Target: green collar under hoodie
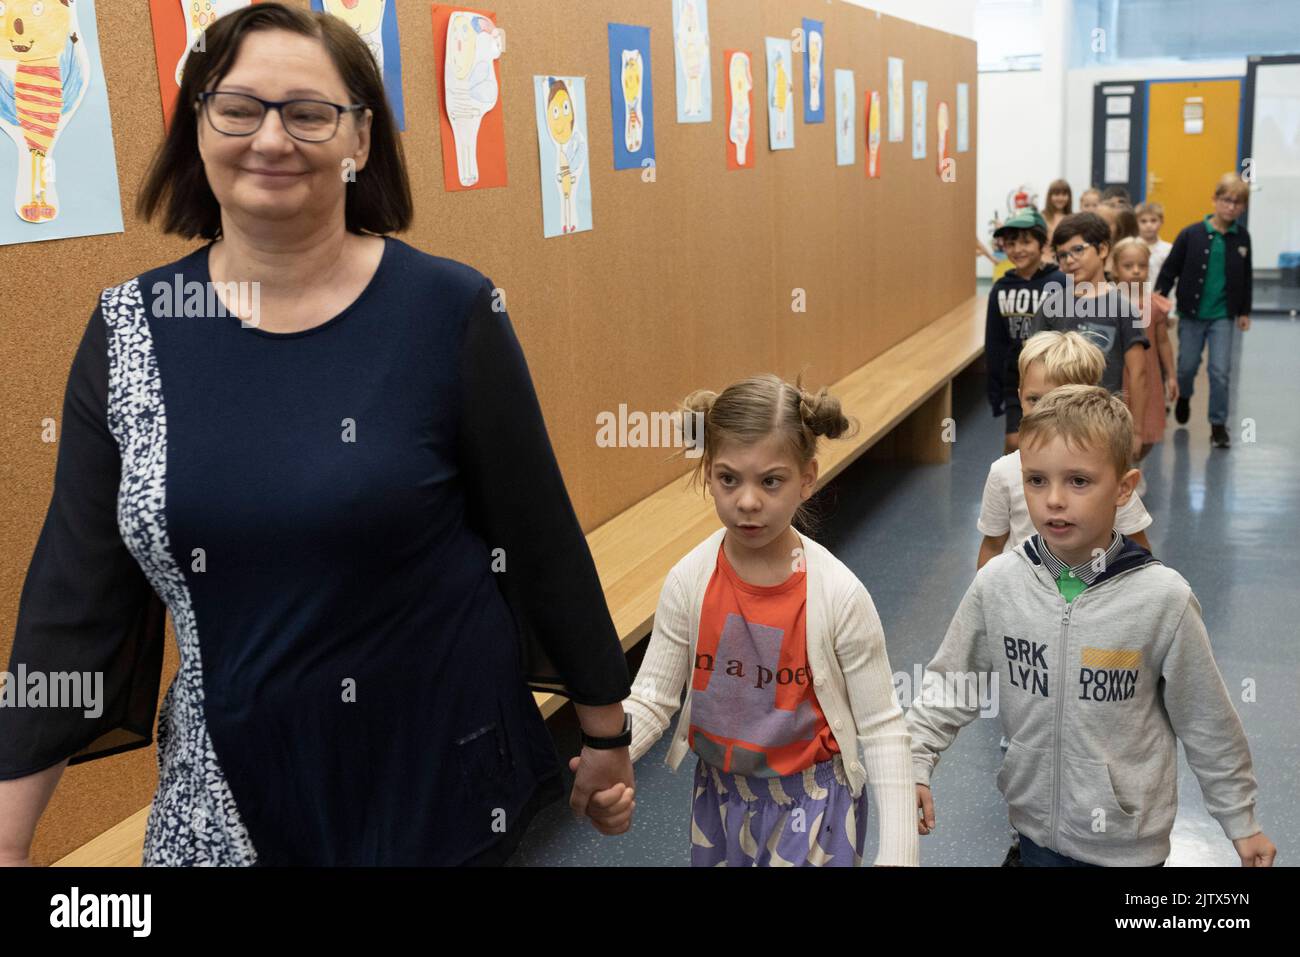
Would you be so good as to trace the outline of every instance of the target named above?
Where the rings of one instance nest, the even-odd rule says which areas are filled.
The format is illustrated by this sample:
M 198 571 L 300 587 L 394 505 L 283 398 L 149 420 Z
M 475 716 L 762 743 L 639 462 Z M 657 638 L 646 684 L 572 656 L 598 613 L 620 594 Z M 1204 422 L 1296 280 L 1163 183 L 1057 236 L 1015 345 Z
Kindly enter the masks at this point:
M 990 701 L 1010 744 L 996 781 L 1009 806 L 1011 825 L 1039 845 L 1082 861 L 1100 865 L 1153 866 L 1167 859 L 1177 804 L 1177 740 L 1183 741 L 1186 757 L 1201 786 L 1205 805 L 1231 840 L 1259 833 L 1254 812 L 1257 789 L 1246 737 L 1214 659 L 1197 600 L 1185 580 L 1128 538 L 1091 585 L 1067 603 L 1042 556 L 1041 538 L 1037 534 L 1012 551 L 993 558 L 979 571 L 957 610 L 908 714 L 915 780 L 927 785 L 938 761 L 962 727 L 981 715 L 979 695 L 958 693 L 982 676 L 998 676 Z

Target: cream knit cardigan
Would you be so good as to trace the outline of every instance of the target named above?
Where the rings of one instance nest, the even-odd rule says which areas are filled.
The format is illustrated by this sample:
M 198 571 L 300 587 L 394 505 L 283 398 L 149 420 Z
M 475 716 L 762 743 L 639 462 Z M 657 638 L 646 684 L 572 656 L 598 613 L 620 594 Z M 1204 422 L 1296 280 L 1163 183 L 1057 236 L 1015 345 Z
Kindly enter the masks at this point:
M 838 745 L 853 795 L 858 796 L 869 782 L 879 826 L 879 849 L 875 865 L 917 866 L 918 862 L 917 818 L 908 729 L 894 690 L 881 622 L 866 588 L 849 569 L 821 545 L 801 535 L 807 583 L 806 628 L 807 656 L 816 695 Z M 660 594 L 648 649 L 623 709 L 632 716 L 632 760 L 639 760 L 664 733 L 678 707 L 683 686 L 688 689 L 666 762 L 675 771 L 688 750 L 691 703 L 690 684 L 703 601 L 726 529 L 718 530 L 679 561 L 669 572 Z

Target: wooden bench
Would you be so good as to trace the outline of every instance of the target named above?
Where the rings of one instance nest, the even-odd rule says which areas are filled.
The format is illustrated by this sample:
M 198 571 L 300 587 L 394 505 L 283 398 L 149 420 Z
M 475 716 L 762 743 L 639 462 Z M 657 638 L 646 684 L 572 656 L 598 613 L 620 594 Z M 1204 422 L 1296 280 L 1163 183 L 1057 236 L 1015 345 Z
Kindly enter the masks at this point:
M 853 439 L 825 442 L 819 458 L 819 489 L 869 449 L 878 457 L 930 464 L 949 462 L 951 445 L 943 440 L 943 421 L 951 416 L 951 380 L 983 353 L 986 297 L 977 295 L 831 386 L 847 415 L 857 419 L 861 427 Z M 685 490 L 684 480 L 679 478 L 586 535 L 622 646 L 628 651 L 649 634 L 662 583 L 672 565 L 719 526 L 710 498 Z M 141 860 L 145 824 L 149 810 L 147 806 L 57 862 L 55 866 L 138 866 Z M 560 695 L 539 693 L 534 696 L 544 717 L 550 717 L 567 702 Z

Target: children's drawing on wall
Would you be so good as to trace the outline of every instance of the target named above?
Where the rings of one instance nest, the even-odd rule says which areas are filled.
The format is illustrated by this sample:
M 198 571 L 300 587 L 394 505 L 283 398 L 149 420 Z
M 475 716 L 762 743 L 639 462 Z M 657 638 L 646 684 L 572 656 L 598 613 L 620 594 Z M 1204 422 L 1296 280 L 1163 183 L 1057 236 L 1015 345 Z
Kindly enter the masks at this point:
M 809 124 L 825 122 L 824 83 L 824 66 L 825 28 L 823 22 L 804 18 L 802 24 L 804 39 L 803 77 L 804 81 L 804 122 Z
M 625 147 L 630 154 L 640 150 L 644 131 L 642 116 L 642 97 L 644 70 L 644 60 L 640 50 L 623 50 L 621 74 L 623 92 L 624 136 Z
M 0 245 L 123 231 L 110 119 L 92 0 L 0 0 L 0 127 L 15 149 L 0 149 L 0 183 L 13 183 L 13 216 L 0 216 Z
M 707 123 L 712 121 L 711 66 L 707 0 L 673 0 L 674 45 L 676 53 L 677 111 L 679 123 Z
M 917 159 L 925 159 L 927 154 L 926 118 L 927 102 L 927 89 L 928 85 L 926 81 L 913 81 L 912 88 L 912 158 Z
M 787 39 L 766 38 L 769 129 L 770 149 L 775 150 L 794 149 L 794 101 L 792 79 L 793 54 L 791 41 Z
M 537 128 L 538 129 L 543 207 L 544 236 L 549 238 L 592 229 L 592 202 L 590 180 L 588 175 L 587 104 L 584 77 L 534 76 Z
M 345 21 L 365 42 L 377 64 L 384 81 L 386 95 L 399 129 L 405 130 L 404 104 L 396 0 L 311 0 L 311 9 L 325 12 Z
M 754 169 L 754 151 L 751 147 L 752 127 L 753 76 L 751 55 L 744 51 L 726 50 L 723 55 L 728 78 L 727 91 L 728 138 L 727 157 L 729 170 Z
M 174 69 L 173 78 L 178 88 L 181 81 L 185 62 L 191 50 L 196 49 L 201 35 L 221 16 L 249 5 L 249 0 L 178 0 L 184 19 L 186 34 L 186 42 Z
M 904 74 L 904 61 L 900 58 L 889 57 L 888 62 L 888 80 L 887 84 L 889 113 L 888 120 L 888 142 L 903 142 L 905 125 Z
M 442 78 L 442 94 L 439 98 L 445 189 L 455 191 L 507 186 L 503 109 L 500 96 L 499 61 L 503 53 L 504 39 L 491 14 L 457 7 L 434 6 L 435 73 Z
M 192 49 L 202 49 L 202 35 L 220 17 L 249 5 L 251 0 L 150 0 L 150 12 L 164 121 L 164 130 L 169 129 L 185 64 Z
M 956 130 L 957 152 L 965 152 L 969 150 L 969 85 L 965 83 L 957 83 L 956 110 Z
M 880 160 L 882 133 L 882 121 L 881 117 L 882 107 L 880 91 L 868 91 L 866 98 L 866 172 L 868 178 L 880 178 Z
M 835 116 L 836 132 L 836 148 L 837 166 L 850 166 L 855 164 L 855 114 L 855 78 L 852 70 L 838 69 L 834 71 L 836 106 Z
M 936 113 L 936 139 L 937 173 L 942 177 L 945 172 L 945 166 L 950 155 L 949 150 L 949 134 L 950 122 L 948 105 L 946 101 L 941 101 L 937 104 Z
M 615 164 L 615 170 L 639 169 L 654 165 L 655 155 L 649 28 L 610 23 L 608 27 L 610 66 L 610 82 Z

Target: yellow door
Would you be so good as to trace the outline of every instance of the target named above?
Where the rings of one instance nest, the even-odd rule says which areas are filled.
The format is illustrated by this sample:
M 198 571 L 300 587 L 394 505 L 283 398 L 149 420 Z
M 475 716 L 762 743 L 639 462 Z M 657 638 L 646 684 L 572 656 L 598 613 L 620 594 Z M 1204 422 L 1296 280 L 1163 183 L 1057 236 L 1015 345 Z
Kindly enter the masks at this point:
M 1166 222 L 1161 237 L 1171 241 L 1180 229 L 1212 212 L 1214 184 L 1226 172 L 1238 171 L 1240 79 L 1150 82 L 1147 119 L 1147 200 L 1163 204 Z

